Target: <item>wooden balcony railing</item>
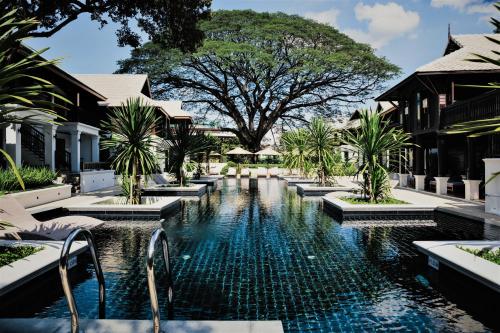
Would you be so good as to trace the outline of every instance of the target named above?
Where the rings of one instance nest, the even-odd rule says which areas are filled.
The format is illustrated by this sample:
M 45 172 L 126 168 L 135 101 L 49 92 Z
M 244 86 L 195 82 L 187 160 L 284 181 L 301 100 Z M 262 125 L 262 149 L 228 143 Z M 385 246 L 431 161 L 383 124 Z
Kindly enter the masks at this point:
M 500 117 L 500 88 L 468 100 L 457 102 L 441 110 L 440 120 L 441 128 L 444 128 L 456 124 L 469 121 L 488 119 L 498 117 Z

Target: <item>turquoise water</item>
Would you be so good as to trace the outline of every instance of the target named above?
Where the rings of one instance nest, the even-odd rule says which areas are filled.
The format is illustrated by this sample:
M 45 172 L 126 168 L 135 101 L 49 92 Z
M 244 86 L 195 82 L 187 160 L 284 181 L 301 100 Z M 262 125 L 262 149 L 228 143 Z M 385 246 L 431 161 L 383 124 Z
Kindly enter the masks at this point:
M 175 295 L 173 313 L 167 313 L 164 272 L 158 259 L 158 290 L 163 318 L 233 320 L 282 320 L 286 332 L 348 332 L 386 330 L 411 331 L 488 331 L 499 328 L 494 316 L 498 311 L 498 303 L 493 305 L 486 299 L 491 293 L 453 275 L 437 275 L 429 269 L 412 244 L 414 240 L 458 239 L 500 239 L 500 230 L 443 216 L 434 221 L 383 221 L 385 226 L 377 227 L 378 220 L 368 224 L 348 223 L 340 224 L 323 211 L 321 199 L 304 199 L 277 180 L 259 180 L 257 186 L 250 186 L 249 181 L 230 179 L 220 184 L 218 189 L 200 199 L 186 200 L 179 211 L 166 219 L 163 225 L 169 237 L 173 266 Z M 161 225 L 156 221 L 108 221 L 103 228 L 94 231 L 107 285 L 107 318 L 123 318 L 146 319 L 151 317 L 145 270 L 145 251 L 151 232 Z M 56 277 L 22 292 L 17 302 L 2 310 L 2 316 L 63 317 L 69 314 Z M 82 317 L 97 318 L 97 286 L 90 263 L 86 261 L 73 271 L 75 297 Z

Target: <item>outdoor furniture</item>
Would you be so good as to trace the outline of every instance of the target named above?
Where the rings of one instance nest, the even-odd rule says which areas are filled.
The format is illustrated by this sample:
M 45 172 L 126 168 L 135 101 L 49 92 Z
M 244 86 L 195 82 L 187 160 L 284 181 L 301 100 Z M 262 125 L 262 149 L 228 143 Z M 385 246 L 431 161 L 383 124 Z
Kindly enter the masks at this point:
M 258 167 L 257 170 L 257 177 L 267 177 L 268 172 L 267 169 L 267 168 L 262 167 Z
M 226 176 L 233 177 L 235 177 L 237 173 L 236 172 L 236 168 L 232 167 L 229 167 L 227 172 Z
M 248 168 L 242 168 L 241 171 L 240 175 L 242 176 L 240 177 L 249 177 L 250 175 L 250 169 Z
M 0 231 L 0 238 L 29 239 L 39 239 L 64 240 L 75 228 L 86 228 L 88 229 L 96 227 L 104 223 L 103 221 L 91 217 L 81 216 L 66 216 L 53 219 L 47 221 L 41 222 L 36 219 L 13 197 L 7 195 L 0 198 L 0 221 L 6 222 L 12 225 Z

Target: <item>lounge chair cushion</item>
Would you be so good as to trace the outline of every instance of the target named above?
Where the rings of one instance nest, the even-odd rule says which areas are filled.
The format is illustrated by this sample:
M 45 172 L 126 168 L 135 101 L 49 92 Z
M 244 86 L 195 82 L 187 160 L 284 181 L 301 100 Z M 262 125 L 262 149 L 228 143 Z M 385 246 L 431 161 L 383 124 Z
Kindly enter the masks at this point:
M 43 222 L 37 220 L 13 197 L 7 195 L 0 197 L 0 220 L 10 223 L 14 227 L 8 227 L 0 231 L 0 238 L 14 238 L 19 235 L 25 239 L 44 239 L 63 240 L 75 229 L 79 227 L 86 228 L 92 228 L 100 225 L 105 222 L 94 218 L 83 216 L 68 216 L 57 218 Z

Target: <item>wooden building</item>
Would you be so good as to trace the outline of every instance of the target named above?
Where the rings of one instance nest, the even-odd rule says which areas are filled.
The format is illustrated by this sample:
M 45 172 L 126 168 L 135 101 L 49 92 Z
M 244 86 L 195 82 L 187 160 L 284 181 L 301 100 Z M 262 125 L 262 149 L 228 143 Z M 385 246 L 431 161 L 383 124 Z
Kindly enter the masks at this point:
M 500 34 L 489 35 L 450 35 L 443 56 L 419 68 L 412 74 L 382 94 L 375 100 L 392 103 L 393 107 L 389 118 L 394 126 L 399 126 L 412 135 L 415 145 L 405 153 L 407 158 L 400 167 L 401 173 L 409 173 L 422 179 L 426 190 L 433 190 L 437 180 L 446 182 L 449 192 L 459 189 L 463 179 L 484 180 L 484 166 L 482 159 L 488 157 L 500 157 L 500 136 L 496 134 L 470 138 L 468 133 L 450 134 L 449 129 L 456 125 L 470 121 L 492 119 L 500 116 L 500 89 L 490 89 L 470 87 L 476 85 L 486 85 L 492 82 L 500 82 L 500 67 L 492 64 L 467 61 L 475 54 L 497 57 L 491 50 L 500 51 L 498 46 L 485 37 L 500 39 Z

